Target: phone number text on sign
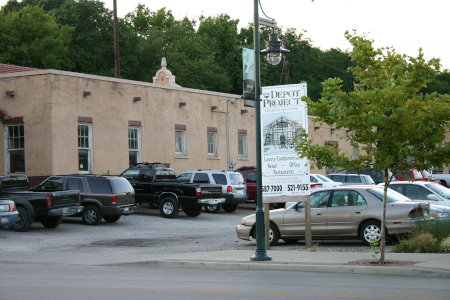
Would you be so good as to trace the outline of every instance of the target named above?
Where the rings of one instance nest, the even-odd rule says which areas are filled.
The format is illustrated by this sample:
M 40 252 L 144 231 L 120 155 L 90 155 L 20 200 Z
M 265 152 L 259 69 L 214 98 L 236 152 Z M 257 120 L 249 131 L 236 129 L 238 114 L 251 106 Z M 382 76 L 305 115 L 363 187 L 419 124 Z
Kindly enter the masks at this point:
M 301 192 L 308 191 L 309 189 L 309 184 L 287 184 L 283 185 L 266 185 L 262 186 L 262 192 L 270 195 L 271 193 L 275 194 L 279 194 L 280 192 L 287 191 L 287 192 L 295 194 L 295 192 Z

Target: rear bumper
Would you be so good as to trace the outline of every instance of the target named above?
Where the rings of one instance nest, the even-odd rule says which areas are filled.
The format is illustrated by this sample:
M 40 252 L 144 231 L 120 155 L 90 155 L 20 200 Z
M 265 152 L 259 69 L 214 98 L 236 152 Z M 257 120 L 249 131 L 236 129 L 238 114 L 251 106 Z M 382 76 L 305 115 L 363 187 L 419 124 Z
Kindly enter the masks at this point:
M 15 212 L 3 213 L 0 216 L 0 227 L 8 226 L 12 226 L 13 225 L 17 222 L 18 216 L 18 214 L 16 210 Z
M 210 198 L 212 199 L 207 198 L 205 199 L 198 199 L 197 202 L 199 204 L 220 204 L 225 203 L 226 199 L 224 198 Z
M 124 215 L 128 215 L 132 214 L 136 212 L 138 208 L 138 205 L 136 204 L 132 205 L 130 205 L 114 207 L 112 206 L 106 207 L 102 207 L 102 215 L 105 216 L 111 216 Z
M 248 194 L 244 195 L 237 195 L 239 196 L 232 194 L 224 194 L 225 200 L 226 198 L 225 204 L 239 204 L 246 203 L 248 199 Z
M 82 212 L 84 208 L 83 206 L 70 206 L 72 207 L 67 207 L 63 208 L 53 209 L 48 212 L 47 216 L 62 216 L 60 217 L 67 216 L 71 216 Z
M 389 235 L 396 235 L 409 233 L 415 229 L 417 228 L 417 219 L 412 219 L 408 220 L 386 220 L 386 226 L 388 234 Z

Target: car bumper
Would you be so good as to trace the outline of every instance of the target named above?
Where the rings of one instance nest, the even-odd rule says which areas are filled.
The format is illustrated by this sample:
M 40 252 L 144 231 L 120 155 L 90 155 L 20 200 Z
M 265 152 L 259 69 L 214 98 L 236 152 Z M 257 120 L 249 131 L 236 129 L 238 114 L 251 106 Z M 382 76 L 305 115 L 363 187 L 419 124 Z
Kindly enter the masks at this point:
M 225 198 L 215 198 L 211 199 L 198 199 L 197 202 L 199 204 L 208 204 L 206 205 L 213 204 L 221 204 L 226 202 Z
M 126 205 L 128 206 L 110 207 L 103 207 L 102 210 L 102 215 L 105 216 L 111 216 L 124 215 L 128 215 L 132 214 L 136 212 L 138 208 L 138 205 Z
M 252 226 L 242 225 L 237 225 L 236 227 L 236 231 L 238 238 L 245 240 L 251 241 L 252 240 L 252 236 L 250 235 L 252 228 Z
M 16 212 L 5 213 L 1 214 L 0 219 L 0 227 L 6 226 L 10 226 L 14 225 L 17 222 L 18 216 L 17 210 Z
M 418 220 L 416 219 L 411 219 L 409 220 L 388 220 L 386 221 L 386 225 L 387 231 L 389 235 L 393 235 L 404 234 L 409 233 L 417 228 L 417 224 Z
M 224 196 L 226 200 L 225 203 L 226 204 L 239 204 L 246 203 L 248 199 L 248 194 L 244 195 L 243 195 L 225 194 Z
M 83 206 L 70 206 L 72 207 L 68 207 L 55 209 L 50 210 L 47 215 L 50 216 L 70 216 L 75 215 L 82 212 L 84 208 Z

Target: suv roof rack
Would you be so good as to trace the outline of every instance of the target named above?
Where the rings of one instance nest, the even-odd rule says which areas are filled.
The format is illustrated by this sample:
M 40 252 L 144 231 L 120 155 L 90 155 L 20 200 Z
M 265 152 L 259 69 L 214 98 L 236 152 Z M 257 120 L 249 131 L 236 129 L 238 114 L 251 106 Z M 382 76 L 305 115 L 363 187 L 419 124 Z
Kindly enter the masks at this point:
M 256 166 L 245 166 L 241 167 L 235 170 L 238 171 L 252 170 L 256 170 Z
M 199 169 L 196 171 L 210 171 L 213 169 Z
M 147 167 L 151 168 L 158 167 L 165 167 L 170 168 L 170 163 L 163 163 L 157 162 L 151 163 L 145 162 L 141 162 L 139 163 L 131 163 L 129 164 L 130 168 L 133 167 L 141 168 L 142 167 Z

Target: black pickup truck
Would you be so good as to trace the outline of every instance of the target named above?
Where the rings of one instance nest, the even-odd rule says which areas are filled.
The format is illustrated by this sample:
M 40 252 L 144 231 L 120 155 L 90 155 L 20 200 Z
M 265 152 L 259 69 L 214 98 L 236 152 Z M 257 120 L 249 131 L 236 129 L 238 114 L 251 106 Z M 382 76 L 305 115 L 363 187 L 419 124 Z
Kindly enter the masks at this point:
M 135 191 L 135 197 L 136 203 L 148 203 L 152 207 L 158 207 L 162 216 L 166 218 L 175 218 L 181 209 L 190 217 L 195 217 L 201 214 L 203 206 L 209 204 L 220 204 L 225 202 L 222 191 L 222 185 L 210 184 L 194 184 L 178 183 L 174 170 L 170 168 L 170 164 L 154 163 L 140 163 L 136 164 L 130 164 L 130 168 L 119 175 L 129 180 Z
M 59 226 L 63 216 L 70 216 L 81 212 L 83 208 L 80 204 L 80 194 L 78 190 L 69 190 L 54 192 L 38 192 L 30 190 L 28 179 L 26 175 L 18 174 L 13 174 L 9 175 L 0 175 L 0 198 L 7 198 L 14 201 L 18 212 L 18 220 L 11 228 L 16 231 L 23 232 L 30 229 L 32 222 L 40 222 L 45 228 L 55 228 Z

